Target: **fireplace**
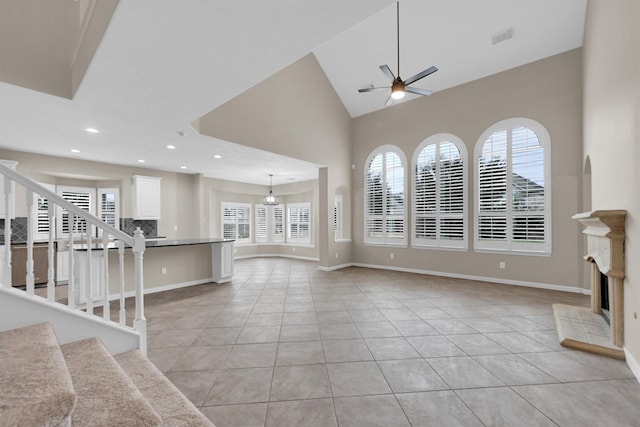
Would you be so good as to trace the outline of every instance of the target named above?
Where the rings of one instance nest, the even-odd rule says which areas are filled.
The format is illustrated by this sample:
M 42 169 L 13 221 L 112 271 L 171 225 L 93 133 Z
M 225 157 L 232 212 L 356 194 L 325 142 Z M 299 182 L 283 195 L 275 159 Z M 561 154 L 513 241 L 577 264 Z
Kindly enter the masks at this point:
M 553 308 L 559 335 L 562 345 L 581 349 L 624 359 L 623 347 L 624 343 L 624 288 L 623 284 L 624 274 L 624 245 L 626 210 L 602 210 L 577 214 L 572 217 L 585 226 L 583 233 L 587 239 L 587 253 L 583 258 L 590 264 L 591 308 L 577 307 L 555 304 Z

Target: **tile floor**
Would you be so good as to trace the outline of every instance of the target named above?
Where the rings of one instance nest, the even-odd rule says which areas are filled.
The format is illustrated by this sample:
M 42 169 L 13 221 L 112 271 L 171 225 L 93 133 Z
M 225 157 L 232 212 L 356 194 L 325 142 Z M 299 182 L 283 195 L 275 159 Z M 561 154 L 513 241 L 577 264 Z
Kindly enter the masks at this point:
M 207 284 L 146 296 L 149 335 L 148 356 L 187 397 L 219 427 L 236 426 L 485 426 L 640 426 L 640 385 L 624 362 L 560 347 L 550 304 L 589 305 L 587 296 L 543 290 L 353 267 L 333 272 L 320 272 L 314 262 L 270 258 L 237 261 L 233 282 L 221 285 Z

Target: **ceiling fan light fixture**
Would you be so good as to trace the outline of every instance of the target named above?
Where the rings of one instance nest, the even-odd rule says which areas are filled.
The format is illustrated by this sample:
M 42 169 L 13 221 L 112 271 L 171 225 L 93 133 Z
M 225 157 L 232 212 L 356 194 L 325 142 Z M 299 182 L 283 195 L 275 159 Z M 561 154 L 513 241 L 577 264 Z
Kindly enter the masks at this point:
M 269 194 L 263 197 L 263 205 L 268 206 L 275 206 L 279 205 L 279 197 L 273 194 L 272 187 L 272 179 L 273 175 L 269 174 L 270 177 Z
M 392 85 L 391 98 L 395 100 L 399 100 L 405 97 L 405 85 L 399 78 L 395 80 L 394 81 Z

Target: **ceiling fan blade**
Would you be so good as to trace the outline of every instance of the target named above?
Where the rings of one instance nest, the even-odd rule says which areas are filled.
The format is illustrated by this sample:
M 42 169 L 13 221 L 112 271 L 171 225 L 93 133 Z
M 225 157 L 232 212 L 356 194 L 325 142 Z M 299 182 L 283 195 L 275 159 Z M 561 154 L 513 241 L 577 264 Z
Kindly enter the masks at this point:
M 384 64 L 379 66 L 380 70 L 389 78 L 393 81 L 394 79 L 395 81 L 395 77 L 388 65 Z
M 379 91 L 388 90 L 391 88 L 389 87 L 368 87 L 364 88 L 358 89 L 358 92 L 362 93 L 366 92 Z
M 386 101 L 384 105 L 385 106 L 390 105 L 392 102 L 392 98 L 390 94 Z
M 424 89 L 418 88 L 409 87 L 405 87 L 405 90 L 408 92 L 425 96 L 428 96 L 432 94 L 432 91 Z
M 438 71 L 438 67 L 432 66 L 427 69 L 405 80 L 405 85 L 408 85 L 429 75 L 437 71 Z

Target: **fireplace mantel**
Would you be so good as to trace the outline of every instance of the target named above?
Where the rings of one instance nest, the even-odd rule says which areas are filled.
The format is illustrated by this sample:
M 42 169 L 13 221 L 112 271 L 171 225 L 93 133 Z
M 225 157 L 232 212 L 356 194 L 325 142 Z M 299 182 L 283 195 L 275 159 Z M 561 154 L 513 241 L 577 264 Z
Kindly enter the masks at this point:
M 583 234 L 587 235 L 588 248 L 585 260 L 595 263 L 600 271 L 611 278 L 624 279 L 624 248 L 625 228 L 626 210 L 599 210 L 597 211 L 587 212 L 574 215 L 572 218 L 577 220 L 585 226 Z
M 614 346 L 621 347 L 624 343 L 624 287 L 623 280 L 625 276 L 625 264 L 624 247 L 626 210 L 598 210 L 574 215 L 573 217 L 585 226 L 583 232 L 587 237 L 587 253 L 584 259 L 591 264 L 591 311 L 598 316 L 602 313 L 601 282 L 601 273 L 608 277 L 608 293 L 609 315 L 611 340 Z

